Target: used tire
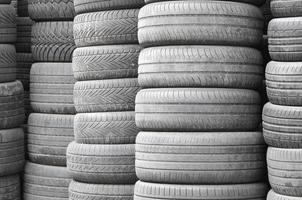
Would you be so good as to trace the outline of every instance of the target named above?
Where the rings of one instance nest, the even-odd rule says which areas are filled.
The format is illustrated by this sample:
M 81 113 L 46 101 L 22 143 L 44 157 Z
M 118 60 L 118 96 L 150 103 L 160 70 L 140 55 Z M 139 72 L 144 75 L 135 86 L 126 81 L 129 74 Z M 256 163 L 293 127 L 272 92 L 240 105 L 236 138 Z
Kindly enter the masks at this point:
M 16 79 L 16 68 L 17 64 L 16 57 L 16 51 L 14 45 L 8 44 L 0 44 L 0 83 L 15 81 Z
M 29 17 L 28 8 L 28 0 L 18 0 L 17 5 L 17 16 L 22 17 Z
M 77 15 L 74 20 L 74 37 L 77 47 L 90 46 L 102 45 L 111 44 L 134 44 L 138 43 L 137 34 L 137 27 L 138 15 L 139 9 L 127 9 L 125 10 L 115 10 L 109 11 L 95 12 Z
M 18 32 L 16 44 L 15 43 L 17 52 L 25 52 L 30 53 L 31 51 L 31 31 L 32 25 L 35 23 L 28 17 L 18 17 L 17 20 L 17 32 Z
M 240 2 L 244 3 L 253 4 L 257 6 L 259 6 L 263 4 L 264 4 L 265 0 L 231 0 L 234 2 Z M 173 1 L 171 0 L 145 0 L 145 2 L 146 4 L 159 2 L 166 1 Z M 172 0 L 174 1 L 176 0 Z
M 79 81 L 92 80 L 112 79 L 121 78 L 130 78 L 137 77 L 138 60 L 138 56 L 141 48 L 139 45 L 109 45 L 105 46 L 98 46 L 77 48 L 73 54 L 73 70 L 75 78 Z
M 17 73 L 16 77 L 18 81 L 19 79 L 22 83 L 25 91 L 29 91 L 29 87 L 30 71 L 32 63 L 33 63 L 32 58 L 32 54 L 30 53 L 17 53 Z
M 75 114 L 75 108 L 73 102 L 73 89 L 75 81 L 72 72 L 72 67 L 71 63 L 33 63 L 30 74 L 30 99 L 32 108 L 34 112 L 56 114 Z
M 139 89 L 138 83 L 136 78 L 128 78 L 124 79 L 116 79 L 106 80 L 88 81 L 76 82 L 74 89 L 74 100 L 76 111 L 80 113 L 91 112 L 99 112 L 122 111 L 133 111 L 135 106 L 135 97 Z
M 60 166 L 66 166 L 66 151 L 68 144 L 74 140 L 73 129 L 74 115 L 43 114 L 31 113 L 28 119 L 27 150 L 29 157 L 29 161 L 40 164 Z
M 271 10 L 274 17 L 297 17 L 302 15 L 302 2 L 298 0 L 271 0 Z
M 142 50 L 139 57 L 139 73 L 138 80 L 140 86 L 146 88 L 163 87 L 205 87 L 228 88 L 250 88 L 254 89 L 259 88 L 262 83 L 263 75 L 263 59 L 261 53 L 257 50 L 251 48 L 239 47 L 215 46 L 166 46 L 162 47 L 153 47 Z
M 103 145 L 81 144 L 73 142 L 69 144 L 67 151 L 67 165 L 68 169 L 74 180 L 82 182 L 90 183 L 105 184 L 131 184 L 135 183 L 136 179 L 135 168 L 135 144 L 111 145 Z
M 301 198 L 299 197 L 287 196 L 279 194 L 278 194 L 272 190 L 270 190 L 267 197 L 267 200 L 298 200 Z
M 239 3 L 223 1 L 170 1 L 145 5 L 139 12 L 138 29 L 138 33 L 139 43 L 144 46 L 180 45 L 215 45 L 238 46 L 260 46 L 263 33 L 263 16 L 259 8 L 251 5 Z
M 77 143 L 94 144 L 134 144 L 136 136 L 139 131 L 135 124 L 135 112 L 100 112 L 96 113 L 80 113 L 75 116 L 75 120 L 74 124 L 75 130 L 75 140 Z
M 270 184 L 273 190 L 279 194 L 290 196 L 302 197 L 302 172 L 301 174 L 302 168 L 302 149 L 287 149 L 270 147 L 268 148 L 267 157 L 268 172 L 269 180 Z
M 69 187 L 69 200 L 92 200 L 96 199 L 101 200 L 115 199 L 128 200 L 133 200 L 134 185 L 114 185 L 94 184 L 82 183 L 80 182 L 72 181 Z
M 75 48 L 76 48 L 74 43 L 73 34 L 73 21 L 55 21 L 53 22 L 41 22 L 35 23 L 32 27 L 32 44 L 31 48 L 34 61 L 50 62 L 71 62 L 72 58 L 72 54 Z
M 20 179 L 19 175 L 13 175 L 11 176 L 5 176 L 0 178 L 0 199 L 3 200 L 21 200 L 21 186 Z
M 251 90 L 237 89 L 186 88 L 161 88 L 157 89 L 145 89 L 140 91 L 136 97 L 136 105 L 135 109 L 136 113 L 136 125 L 143 130 L 170 131 L 228 131 L 248 131 L 257 129 L 257 128 L 261 121 L 261 99 L 258 92 Z
M 16 18 L 16 12 L 14 8 L 10 5 L 6 5 L 2 4 L 4 5 L 0 5 L 0 43 L 12 43 L 16 42 L 17 37 Z

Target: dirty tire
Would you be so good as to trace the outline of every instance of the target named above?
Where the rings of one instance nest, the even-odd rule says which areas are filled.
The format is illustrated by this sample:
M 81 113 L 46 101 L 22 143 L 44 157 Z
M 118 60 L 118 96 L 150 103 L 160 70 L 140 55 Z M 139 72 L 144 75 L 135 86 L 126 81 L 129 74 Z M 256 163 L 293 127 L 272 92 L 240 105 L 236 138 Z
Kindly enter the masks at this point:
M 75 13 L 74 9 L 73 0 L 28 0 L 28 9 L 29 15 L 33 20 L 38 21 L 54 21 L 69 20 L 73 20 Z
M 71 62 L 73 52 L 76 47 L 75 46 L 73 36 L 73 21 L 56 21 L 54 22 L 41 22 L 35 23 L 32 27 L 32 44 L 31 48 L 34 61 L 50 62 Z
M 90 183 L 105 184 L 132 184 L 136 182 L 135 165 L 135 144 L 109 145 L 104 145 L 82 144 L 73 142 L 68 145 L 67 151 L 67 167 L 74 180 L 82 182 Z
M 32 59 L 32 54 L 30 53 L 17 53 L 17 71 L 16 69 L 17 74 L 16 76 L 17 80 L 21 81 L 23 85 L 25 91 L 29 91 L 29 82 L 30 76 L 29 78 L 31 66 L 33 62 Z
M 265 200 L 266 195 L 268 190 L 268 186 L 264 183 L 239 184 L 233 185 L 191 185 L 169 184 L 148 183 L 146 182 L 139 181 L 135 184 L 134 195 L 134 200 L 156 200 L 160 199 L 175 200 L 185 200 L 187 199 L 194 200 L 208 199 L 225 200 L 231 199 L 236 200 L 245 200 L 254 199 Z
M 76 82 L 74 88 L 74 101 L 77 113 L 96 112 L 124 111 L 134 111 L 135 105 L 135 97 L 139 89 L 137 78 L 127 78 L 123 79 L 100 80 L 94 81 L 84 81 Z
M 269 147 L 268 150 L 267 155 L 268 175 L 270 184 L 272 188 L 276 193 L 284 195 L 291 196 L 302 197 L 302 181 L 301 183 L 302 175 L 301 177 L 302 149 L 285 149 L 281 148 Z
M 32 66 L 30 76 L 30 95 L 31 105 L 34 112 L 54 114 L 74 114 L 75 110 L 73 102 L 73 89 L 75 81 L 72 72 L 72 67 L 71 63 L 34 63 Z
M 136 136 L 139 131 L 135 124 L 135 112 L 100 112 L 96 113 L 80 113 L 75 116 L 75 120 L 74 124 L 75 130 L 75 140 L 77 143 L 94 144 L 134 144 Z
M 302 16 L 302 2 L 298 0 L 271 0 L 271 10 L 274 17 L 295 17 Z
M 22 129 L 20 128 L 16 128 L 14 129 L 10 129 L 0 130 L 0 139 L 1 137 L 0 146 L 0 176 L 5 176 L 13 174 L 16 174 L 22 171 L 23 169 L 24 164 L 25 160 L 24 149 L 24 133 Z M 1 194 L 1 190 L 0 188 L 0 192 Z M 1 196 L 0 194 L 0 198 L 1 200 Z
M 162 47 L 153 47 L 142 50 L 139 57 L 139 73 L 138 80 L 140 86 L 146 88 L 163 87 L 206 87 L 229 88 L 247 88 L 256 89 L 261 86 L 263 77 L 263 59 L 260 51 L 251 48 L 239 47 L 215 46 L 166 46 Z
M 16 42 L 17 37 L 16 18 L 16 12 L 14 8 L 10 5 L 0 4 L 0 25 L 1 23 L 0 32 L 0 43 L 12 43 Z
M 258 126 L 261 120 L 261 99 L 259 93 L 252 90 L 236 89 L 187 88 L 161 88 L 159 89 L 145 89 L 140 91 L 136 97 L 136 125 L 143 130 L 170 131 L 228 131 L 248 131 L 257 129 Z
M 48 200 L 52 199 L 59 200 L 68 200 L 68 187 L 71 180 L 71 176 L 69 175 L 66 167 L 61 167 L 45 165 L 41 165 L 28 162 L 25 167 L 24 178 L 23 200 Z
M 259 6 L 265 3 L 265 0 L 233 0 L 233 2 L 245 3 L 252 4 L 258 6 Z M 155 3 L 165 1 L 173 1 L 171 0 L 145 0 L 146 5 L 147 4 L 151 3 Z M 176 0 L 172 0 L 174 1 Z
M 133 200 L 134 186 L 135 185 L 111 185 L 83 183 L 74 181 L 72 181 L 69 187 L 69 200 L 92 200 L 96 199 L 101 200 L 115 199 L 128 200 Z
M 138 29 L 138 33 L 139 43 L 144 46 L 180 45 L 215 45 L 238 46 L 260 46 L 263 33 L 263 16 L 260 9 L 251 5 L 239 3 L 223 1 L 170 1 L 145 5 L 139 12 Z
M 68 144 L 74 140 L 73 129 L 74 115 L 45 114 L 31 113 L 28 119 L 28 125 L 27 144 L 29 160 L 34 163 L 42 164 L 47 165 L 62 166 L 66 166 L 66 151 Z
M 123 78 L 130 78 L 137 77 L 138 59 L 139 53 L 142 48 L 138 45 L 110 45 L 106 46 L 98 46 L 77 48 L 73 54 L 73 70 L 75 78 L 79 81 L 92 80 L 112 79 Z
M 74 37 L 77 47 L 90 46 L 102 45 L 111 44 L 134 44 L 138 43 L 137 34 L 137 27 L 138 15 L 139 9 L 127 9 L 125 10 L 119 10 L 96 12 L 88 13 L 77 15 L 74 20 Z
M 21 200 L 21 183 L 19 175 L 13 175 L 9 176 L 5 176 L 0 178 L 0 199 L 3 200 Z
M 0 83 L 15 81 L 16 79 L 16 68 L 17 64 L 16 57 L 16 51 L 14 45 L 8 44 L 0 44 Z
M 17 20 L 17 33 L 18 31 L 17 40 L 15 44 L 17 53 L 18 52 L 25 52 L 30 53 L 31 51 L 31 31 L 32 25 L 35 23 L 28 17 L 18 17 Z

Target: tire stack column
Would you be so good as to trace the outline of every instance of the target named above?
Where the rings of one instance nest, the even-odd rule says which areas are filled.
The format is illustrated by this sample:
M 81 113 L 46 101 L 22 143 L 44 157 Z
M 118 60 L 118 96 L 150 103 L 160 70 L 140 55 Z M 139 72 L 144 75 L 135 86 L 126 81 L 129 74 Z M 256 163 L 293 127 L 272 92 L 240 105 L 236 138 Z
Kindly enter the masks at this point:
M 271 0 L 271 12 L 275 18 L 270 21 L 268 27 L 268 33 L 269 51 L 272 61 L 267 64 L 266 71 L 266 83 L 269 102 L 265 106 L 263 110 L 263 131 L 266 143 L 270 146 L 267 153 L 267 160 L 269 181 L 272 189 L 268 194 L 267 200 L 275 199 L 294 200 L 302 197 L 302 124 L 302 66 L 302 56 L 301 52 L 302 48 L 301 42 L 302 32 L 302 2 L 293 0 L 284 1 L 276 0 Z
M 138 43 L 137 32 L 137 25 L 139 8 L 143 6 L 143 0 L 129 0 L 97 1 L 77 0 L 74 2 L 76 15 L 74 22 L 74 36 L 77 47 L 73 55 L 73 68 L 74 76 L 77 81 L 74 88 L 74 100 L 77 113 L 75 117 L 74 129 L 75 133 L 75 141 L 68 146 L 67 153 L 67 167 L 73 179 L 69 188 L 69 199 L 75 200 L 90 199 L 133 199 L 134 185 L 137 179 L 135 173 L 135 140 L 138 130 L 135 124 L 135 97 L 139 89 L 137 78 L 138 56 L 141 49 Z
M 66 152 L 67 146 L 73 139 L 73 126 L 75 110 L 73 102 L 73 88 L 75 81 L 73 77 L 72 70 L 71 56 L 75 47 L 73 36 L 73 24 L 74 12 L 73 1 L 69 0 L 64 1 L 38 0 L 28 0 L 28 10 L 30 18 L 35 22 L 32 27 L 31 36 L 31 49 L 33 61 L 30 72 L 30 103 L 32 111 L 28 118 L 27 149 L 28 161 L 25 167 L 23 196 L 23 200 L 52 199 L 68 200 L 68 187 L 71 180 L 66 167 Z
M 136 174 L 140 180 L 135 184 L 134 200 L 156 199 L 265 199 L 268 188 L 265 182 L 266 163 L 265 158 L 266 146 L 261 132 L 257 131 L 261 120 L 261 114 L 262 108 L 260 95 L 256 90 L 261 86 L 263 78 L 263 59 L 260 51 L 256 49 L 262 42 L 263 18 L 260 9 L 253 5 L 238 2 L 222 1 L 170 1 L 146 0 L 147 4 L 140 10 L 138 24 L 138 33 L 139 43 L 146 48 L 141 51 L 139 58 L 138 81 L 142 88 L 136 96 L 136 125 L 141 131 L 136 138 Z M 264 1 L 243 1 L 260 5 Z

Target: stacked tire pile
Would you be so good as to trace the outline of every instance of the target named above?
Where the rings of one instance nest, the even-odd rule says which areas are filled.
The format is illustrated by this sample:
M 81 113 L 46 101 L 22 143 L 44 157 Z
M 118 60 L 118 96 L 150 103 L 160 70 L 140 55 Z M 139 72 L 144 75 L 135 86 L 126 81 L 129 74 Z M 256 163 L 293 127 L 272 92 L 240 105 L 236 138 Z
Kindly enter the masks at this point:
M 34 63 L 31 68 L 30 73 L 30 103 L 33 112 L 29 115 L 28 120 L 27 149 L 29 162 L 25 165 L 23 198 L 26 200 L 49 199 L 68 199 L 68 187 L 71 180 L 66 167 L 66 152 L 67 146 L 73 139 L 73 123 L 75 111 L 73 100 L 73 88 L 75 81 L 73 77 L 72 70 L 71 56 L 75 46 L 73 38 L 73 24 L 74 12 L 73 1 L 69 0 L 28 0 L 28 10 L 30 18 L 36 22 L 32 25 L 31 40 L 31 50 Z
M 172 1 L 146 0 L 147 5 L 140 10 L 138 24 L 138 33 L 139 43 L 146 48 L 141 51 L 139 58 L 138 80 L 140 85 L 143 89 L 136 95 L 136 124 L 141 131 L 138 135 L 136 141 L 136 174 L 140 180 L 135 184 L 134 200 L 156 199 L 265 199 L 268 187 L 265 183 L 266 165 L 265 159 L 266 147 L 262 133 L 257 130 L 261 120 L 261 114 L 262 108 L 260 95 L 256 90 L 262 84 L 264 68 L 261 52 L 255 48 L 261 46 L 263 29 L 263 16 L 260 9 L 251 4 L 261 5 L 264 1 L 239 1 L 235 2 L 225 1 Z
M 0 199 L 10 200 L 21 199 L 20 177 L 18 173 L 22 172 L 24 164 L 24 132 L 20 127 L 24 121 L 23 92 L 23 88 L 21 82 L 16 80 L 16 52 L 14 44 L 16 41 L 17 36 L 16 25 L 16 14 L 14 8 L 10 5 L 11 1 L 7 0 L 2 0 L 0 3 L 0 139 Z
M 114 0 L 110 1 L 76 0 L 74 4 L 77 15 L 74 21 L 74 37 L 77 48 L 73 55 L 73 70 L 76 81 L 74 89 L 74 101 L 77 112 L 74 125 L 75 135 L 75 141 L 68 146 L 67 153 L 67 168 L 74 179 L 69 188 L 69 199 L 75 200 L 90 199 L 133 199 L 134 184 L 137 179 L 135 173 L 135 139 L 138 132 L 135 123 L 135 97 L 139 89 L 137 78 L 138 56 L 141 48 L 138 44 L 137 27 L 139 8 L 144 4 L 143 0 Z
M 266 71 L 266 80 L 268 97 L 270 102 L 266 104 L 263 110 L 263 132 L 266 143 L 270 146 L 267 153 L 267 160 L 269 181 L 272 188 L 267 197 L 268 200 L 276 199 L 291 200 L 302 198 L 302 132 L 302 86 L 301 82 L 302 78 L 302 56 L 301 51 L 302 47 L 301 43 L 302 31 L 302 2 L 295 0 L 282 1 L 280 0 L 271 0 L 271 11 L 275 19 L 271 20 L 268 27 L 269 47 L 269 51 L 272 61 L 267 64 Z

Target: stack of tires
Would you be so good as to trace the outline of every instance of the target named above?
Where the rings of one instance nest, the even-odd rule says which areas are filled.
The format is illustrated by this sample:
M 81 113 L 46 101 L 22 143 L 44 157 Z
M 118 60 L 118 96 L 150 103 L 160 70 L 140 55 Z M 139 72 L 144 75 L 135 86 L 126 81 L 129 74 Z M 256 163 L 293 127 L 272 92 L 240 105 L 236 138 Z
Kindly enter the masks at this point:
M 265 199 L 268 187 L 265 183 L 266 165 L 265 158 L 266 146 L 264 142 L 262 132 L 257 130 L 261 121 L 261 113 L 262 109 L 260 95 L 256 90 L 261 86 L 263 78 L 263 59 L 260 51 L 254 48 L 261 46 L 263 29 L 263 17 L 260 9 L 251 4 L 261 5 L 263 1 L 246 0 L 234 2 L 226 1 L 172 1 L 146 0 L 147 5 L 140 10 L 138 25 L 138 36 L 140 44 L 146 48 L 141 51 L 139 58 L 138 80 L 140 86 L 144 88 L 136 96 L 136 124 L 141 131 L 138 135 L 136 141 L 136 174 L 140 180 L 135 184 L 134 200 L 155 199 Z
M 135 123 L 135 97 L 139 89 L 137 78 L 138 56 L 141 49 L 138 44 L 137 31 L 137 25 L 139 8 L 144 4 L 143 0 L 113 0 L 109 1 L 75 0 L 74 4 L 77 15 L 74 21 L 74 36 L 77 47 L 73 55 L 73 67 L 74 75 L 77 81 L 74 88 L 74 101 L 77 112 L 74 125 L 75 135 L 75 141 L 68 146 L 67 153 L 67 166 L 73 180 L 69 188 L 69 199 L 75 200 L 90 199 L 133 199 L 134 184 L 137 179 L 135 173 L 135 139 L 138 132 Z
M 20 177 L 18 173 L 22 172 L 24 164 L 24 133 L 22 128 L 20 128 L 24 121 L 23 92 L 23 88 L 21 82 L 16 80 L 16 52 L 14 44 L 17 36 L 16 32 L 16 14 L 14 8 L 10 5 L 11 1 L 9 0 L 2 0 L 0 3 L 0 139 L 0 199 L 10 200 L 21 199 Z
M 263 130 L 266 143 L 270 146 L 267 153 L 267 160 L 269 180 L 272 189 L 268 195 L 268 200 L 276 199 L 291 200 L 302 198 L 302 110 L 302 56 L 301 52 L 302 48 L 301 42 L 302 34 L 302 2 L 297 0 L 289 0 L 285 1 L 279 0 L 271 0 L 271 11 L 275 19 L 271 20 L 268 27 L 269 47 L 269 52 L 273 61 L 269 62 L 266 68 L 266 80 L 268 97 L 270 102 L 266 104 L 263 110 Z
M 73 102 L 73 89 L 75 81 L 73 77 L 72 70 L 71 56 L 75 47 L 73 36 L 73 24 L 74 12 L 73 1 L 69 0 L 60 0 L 56 1 L 46 0 L 28 0 L 28 7 L 29 15 L 35 22 L 32 27 L 31 42 L 31 49 L 34 62 L 30 71 L 30 101 L 32 112 L 28 118 L 27 150 L 29 162 L 25 165 L 24 180 L 24 187 L 23 194 L 24 200 L 51 199 L 68 200 L 68 187 L 71 180 L 66 167 L 66 153 L 67 145 L 74 139 L 73 124 L 75 110 Z

